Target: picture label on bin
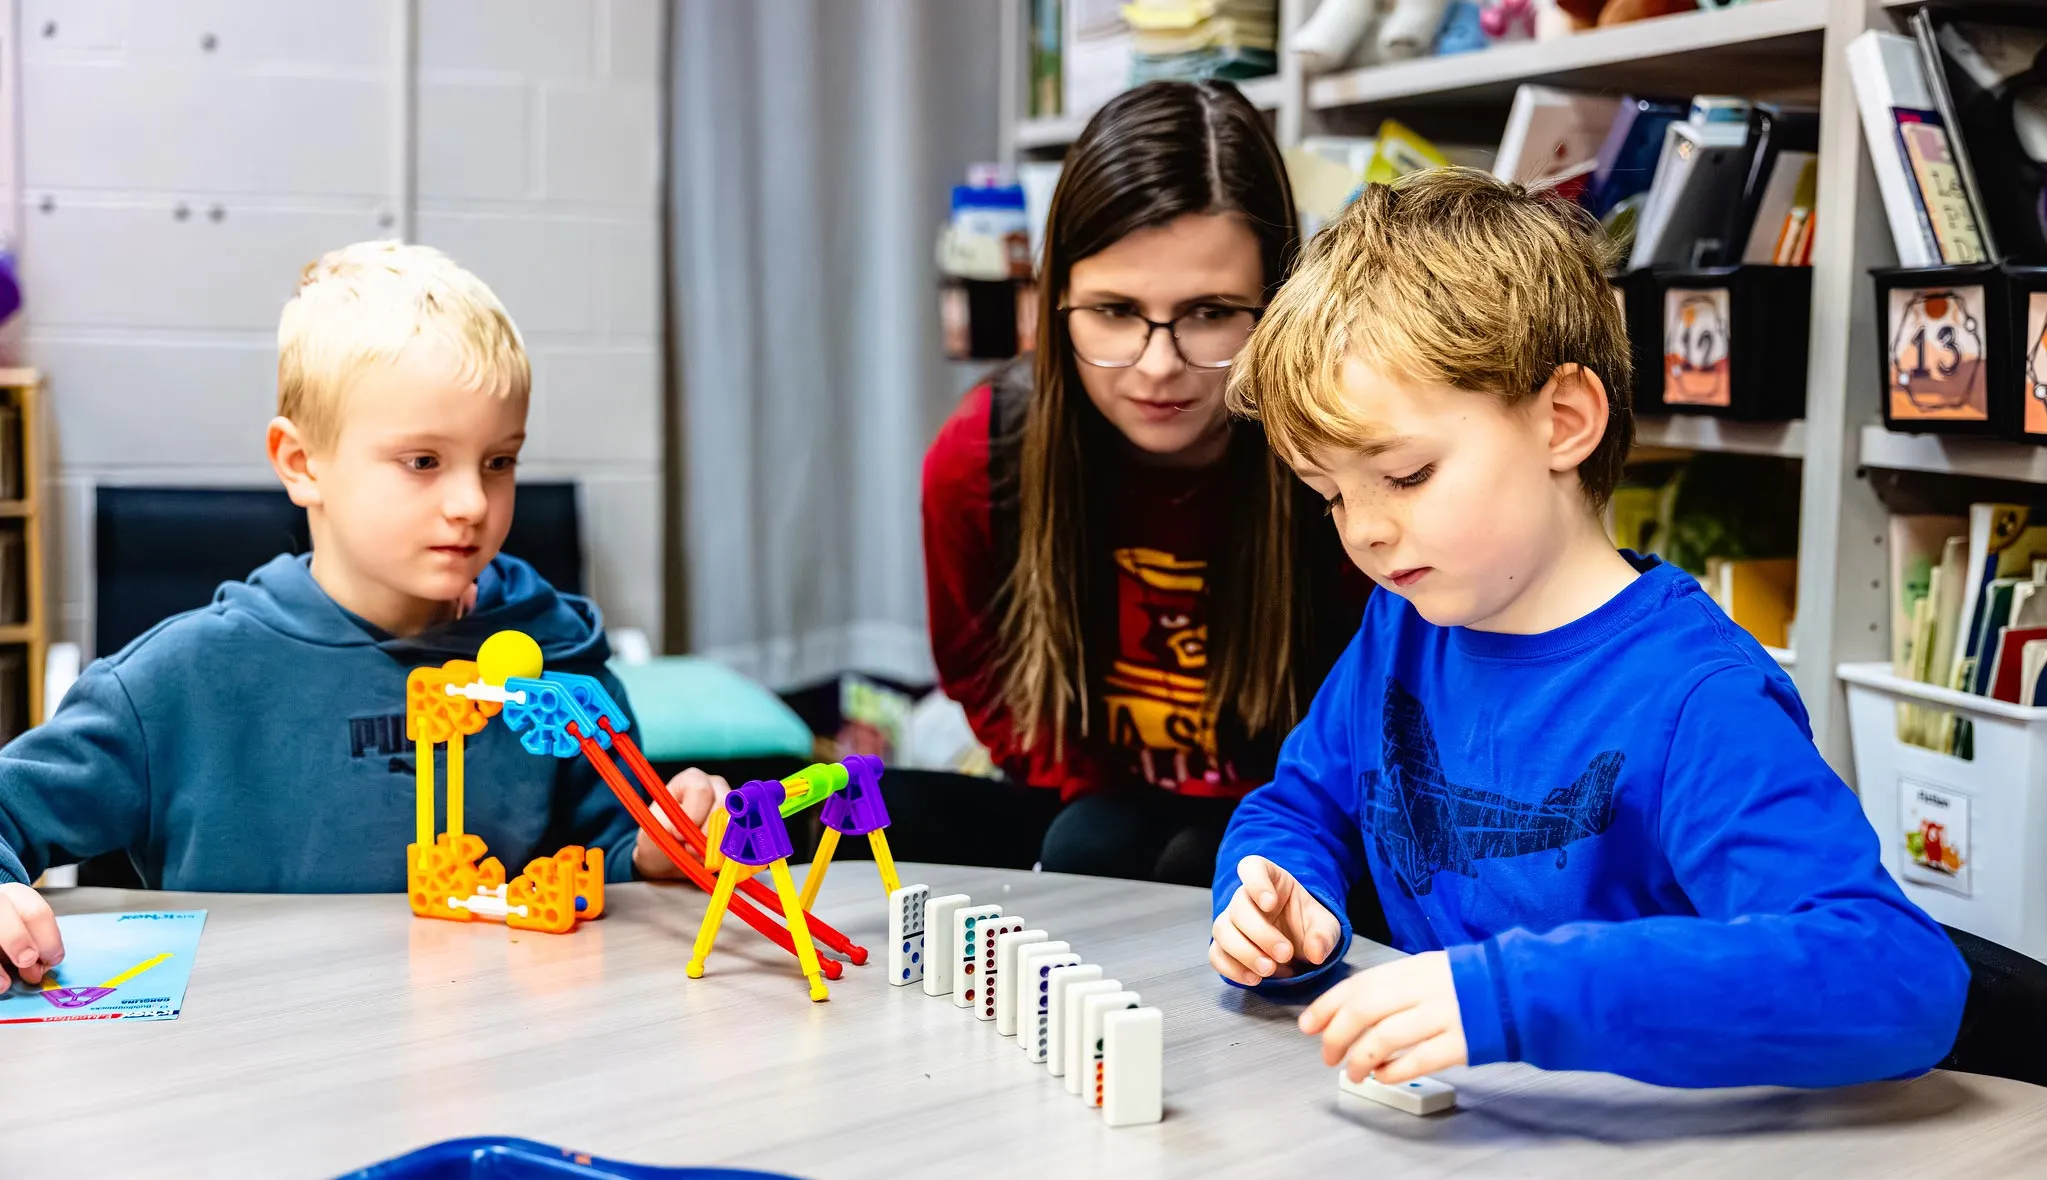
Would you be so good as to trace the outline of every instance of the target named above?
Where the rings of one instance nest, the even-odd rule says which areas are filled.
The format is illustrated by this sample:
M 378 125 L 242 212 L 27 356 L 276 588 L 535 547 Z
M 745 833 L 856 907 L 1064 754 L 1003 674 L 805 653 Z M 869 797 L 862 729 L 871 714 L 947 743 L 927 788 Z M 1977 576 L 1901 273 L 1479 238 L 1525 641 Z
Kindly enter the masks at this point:
M 1978 285 L 1919 288 L 1895 288 L 1890 291 L 1887 393 L 1892 421 L 1989 421 L 1988 386 L 1984 340 L 1985 289 Z
M 1729 354 L 1730 294 L 1727 288 L 1689 289 L 1672 288 L 1666 292 L 1662 399 L 1665 405 L 1729 407 L 1732 401 Z
M 1908 778 L 1899 779 L 1900 826 L 1903 843 L 1902 876 L 1908 882 L 1935 887 L 1965 896 L 1972 895 L 1972 851 L 1970 845 L 1970 797 L 1951 790 Z
M 2023 425 L 2024 432 L 2029 435 L 2047 436 L 2047 347 L 2042 346 L 2047 343 L 2047 292 L 2034 292 L 2029 295 L 2026 340 L 2027 354 Z

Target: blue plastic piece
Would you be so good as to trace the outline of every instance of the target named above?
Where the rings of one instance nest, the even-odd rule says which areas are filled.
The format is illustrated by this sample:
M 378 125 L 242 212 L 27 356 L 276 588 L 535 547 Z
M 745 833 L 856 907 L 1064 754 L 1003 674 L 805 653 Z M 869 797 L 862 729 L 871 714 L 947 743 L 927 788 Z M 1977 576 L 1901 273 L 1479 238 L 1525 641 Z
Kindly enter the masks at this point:
M 445 1141 L 345 1175 L 338 1180 L 609 1180 L 798 1180 L 785 1174 L 721 1168 L 660 1167 L 616 1162 L 523 1139 L 478 1137 Z
M 608 692 L 598 679 L 584 674 L 543 672 L 542 680 L 565 686 L 579 705 L 596 720 L 609 720 L 612 732 L 625 733 L 632 723 L 626 712 Z
M 580 742 L 568 732 L 569 723 L 574 723 L 579 733 L 596 740 L 600 747 L 608 749 L 612 740 L 596 722 L 596 717 L 577 699 L 569 686 L 552 679 L 507 678 L 505 686 L 508 693 L 524 693 L 525 703 L 506 702 L 502 715 L 508 727 L 519 736 L 522 747 L 532 754 L 573 759 L 581 754 Z

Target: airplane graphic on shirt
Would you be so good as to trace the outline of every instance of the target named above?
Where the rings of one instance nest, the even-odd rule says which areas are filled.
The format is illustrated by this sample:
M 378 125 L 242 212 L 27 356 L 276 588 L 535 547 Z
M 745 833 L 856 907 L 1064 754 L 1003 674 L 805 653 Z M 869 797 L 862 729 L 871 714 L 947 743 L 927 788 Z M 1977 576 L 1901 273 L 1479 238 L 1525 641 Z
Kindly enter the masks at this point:
M 1599 753 L 1573 784 L 1552 790 L 1538 802 L 1525 802 L 1482 789 L 1450 782 L 1442 767 L 1430 723 L 1419 701 L 1389 676 L 1383 707 L 1383 770 L 1367 770 L 1361 773 L 1361 789 L 1376 849 L 1410 898 L 1430 893 L 1435 875 L 1444 870 L 1475 878 L 1479 861 L 1554 851 L 1558 869 L 1567 865 L 1567 844 L 1603 833 L 1612 823 L 1616 785 L 1625 755 L 1616 749 Z

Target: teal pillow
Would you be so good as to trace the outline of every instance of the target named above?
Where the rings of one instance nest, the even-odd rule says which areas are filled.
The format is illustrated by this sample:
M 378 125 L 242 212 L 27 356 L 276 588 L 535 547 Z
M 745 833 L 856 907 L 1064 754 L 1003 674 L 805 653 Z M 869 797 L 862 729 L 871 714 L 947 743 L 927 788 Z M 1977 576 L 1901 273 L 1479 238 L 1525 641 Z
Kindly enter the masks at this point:
M 626 689 L 639 745 L 650 760 L 665 762 L 746 758 L 783 755 L 807 759 L 813 751 L 813 736 L 798 715 L 773 692 L 720 664 L 696 657 L 660 657 L 646 663 L 630 664 L 615 661 L 608 666 Z

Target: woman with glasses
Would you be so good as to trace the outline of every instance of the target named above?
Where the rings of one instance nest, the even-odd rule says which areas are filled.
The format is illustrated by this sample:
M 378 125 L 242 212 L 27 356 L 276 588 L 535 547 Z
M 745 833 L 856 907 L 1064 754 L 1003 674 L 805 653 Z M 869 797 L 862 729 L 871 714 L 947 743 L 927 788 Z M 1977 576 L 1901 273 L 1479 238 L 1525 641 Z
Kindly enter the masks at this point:
M 1221 399 L 1230 364 L 1296 256 L 1299 232 L 1282 160 L 1261 116 L 1231 85 L 1157 82 L 1125 93 L 1098 112 L 1069 152 L 1049 215 L 1040 280 L 1040 348 L 970 393 L 941 431 L 924 462 L 923 508 L 931 635 L 942 684 L 1011 779 L 1040 789 L 1045 869 L 1209 884 L 1222 831 L 1235 801 L 1269 775 L 1278 747 L 1359 622 L 1366 583 L 1351 571 L 1315 497 L 1270 453 L 1259 426 L 1227 416 Z

